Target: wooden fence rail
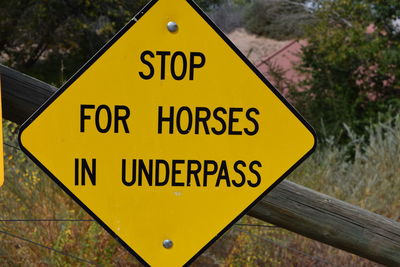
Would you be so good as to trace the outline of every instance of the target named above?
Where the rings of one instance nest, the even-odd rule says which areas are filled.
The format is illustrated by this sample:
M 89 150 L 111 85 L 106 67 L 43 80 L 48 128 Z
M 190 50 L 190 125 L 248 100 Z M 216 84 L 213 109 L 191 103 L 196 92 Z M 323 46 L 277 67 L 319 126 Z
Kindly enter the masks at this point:
M 389 266 L 400 266 L 400 223 L 312 190 L 288 181 L 283 181 L 265 197 L 250 211 L 249 215 L 319 241 L 347 251 L 376 262 Z M 0 82 L 2 82 L 2 94 L 3 114 L 4 118 L 19 124 L 23 122 L 42 104 L 55 92 L 56 88 L 43 82 L 4 66 L 0 64 Z

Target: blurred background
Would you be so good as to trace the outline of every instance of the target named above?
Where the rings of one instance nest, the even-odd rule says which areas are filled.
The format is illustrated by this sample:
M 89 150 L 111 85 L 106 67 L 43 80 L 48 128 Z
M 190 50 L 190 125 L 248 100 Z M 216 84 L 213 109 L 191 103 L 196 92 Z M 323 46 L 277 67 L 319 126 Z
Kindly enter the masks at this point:
M 300 112 L 317 131 L 319 145 L 316 152 L 287 178 L 292 181 L 400 222 L 400 114 L 400 1 L 394 0 L 199 0 L 195 1 L 250 60 Z M 18 125 L 3 119 L 4 140 L 5 184 L 0 190 L 0 266 L 86 266 L 91 264 L 109 266 L 141 266 L 138 262 L 20 151 L 17 140 Z M 148 0 L 100 0 L 96 1 L 78 0 L 0 0 L 0 63 L 58 87 L 70 77 L 146 4 Z M 377 266 L 377 264 L 340 250 L 246 216 L 194 262 L 194 266 Z

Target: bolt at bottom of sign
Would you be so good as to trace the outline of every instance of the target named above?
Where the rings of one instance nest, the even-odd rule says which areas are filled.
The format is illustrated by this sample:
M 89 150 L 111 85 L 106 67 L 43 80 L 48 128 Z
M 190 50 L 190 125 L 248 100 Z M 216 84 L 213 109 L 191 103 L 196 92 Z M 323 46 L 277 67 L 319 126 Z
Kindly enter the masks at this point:
M 167 239 L 168 240 L 164 240 L 163 243 L 163 247 L 167 249 L 168 249 L 172 248 L 173 244 L 173 242 L 172 241 Z

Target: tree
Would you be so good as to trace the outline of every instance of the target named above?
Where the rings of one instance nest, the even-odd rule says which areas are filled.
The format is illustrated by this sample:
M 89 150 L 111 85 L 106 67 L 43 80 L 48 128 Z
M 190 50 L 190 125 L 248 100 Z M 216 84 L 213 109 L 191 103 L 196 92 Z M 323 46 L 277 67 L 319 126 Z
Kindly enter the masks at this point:
M 48 0 L 44 1 L 24 0 L 9 1 L 5 0 L 0 0 L 0 62 L 52 84 L 59 86 L 85 63 L 91 57 L 150 0 L 104 0 L 98 1 L 76 0 Z M 208 8 L 219 3 L 219 0 L 208 1 L 198 0 L 199 4 L 204 8 Z
M 207 11 L 215 7 L 216 7 L 225 1 L 228 1 L 226 0 L 193 0 L 205 11 Z
M 333 1 L 322 1 L 319 7 L 315 12 L 316 22 L 313 26 L 307 28 L 307 35 L 308 45 L 302 49 L 302 62 L 298 69 L 307 77 L 301 85 L 303 89 L 295 88 L 291 92 L 291 97 L 300 109 L 320 134 L 324 132 L 328 135 L 339 135 L 343 128 L 343 124 L 347 124 L 357 133 L 362 133 L 368 124 L 377 120 L 378 114 L 387 112 L 390 106 L 395 112 L 400 105 L 400 32 L 396 22 L 400 17 L 400 1 L 396 0 L 337 0 Z
M 52 0 L 42 1 L 21 0 L 17 1 L 1 1 L 0 8 L 1 23 L 0 28 L 0 50 L 5 63 L 21 71 L 26 72 L 48 82 L 59 85 L 64 79 L 72 74 L 85 62 L 132 17 L 144 6 L 147 0 L 112 0 L 92 1 L 78 0 L 74 1 L 68 0 Z

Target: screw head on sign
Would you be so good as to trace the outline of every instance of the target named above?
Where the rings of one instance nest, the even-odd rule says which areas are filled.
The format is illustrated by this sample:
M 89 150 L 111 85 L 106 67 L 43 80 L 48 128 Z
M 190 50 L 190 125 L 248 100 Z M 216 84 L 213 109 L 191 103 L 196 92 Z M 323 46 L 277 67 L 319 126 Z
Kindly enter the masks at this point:
M 171 21 L 167 23 L 167 28 L 169 31 L 169 32 L 173 33 L 177 31 L 178 30 L 178 26 L 176 22 Z
M 163 243 L 163 247 L 167 249 L 168 249 L 172 248 L 173 244 L 173 242 L 172 241 L 167 239 L 168 240 L 164 240 Z

